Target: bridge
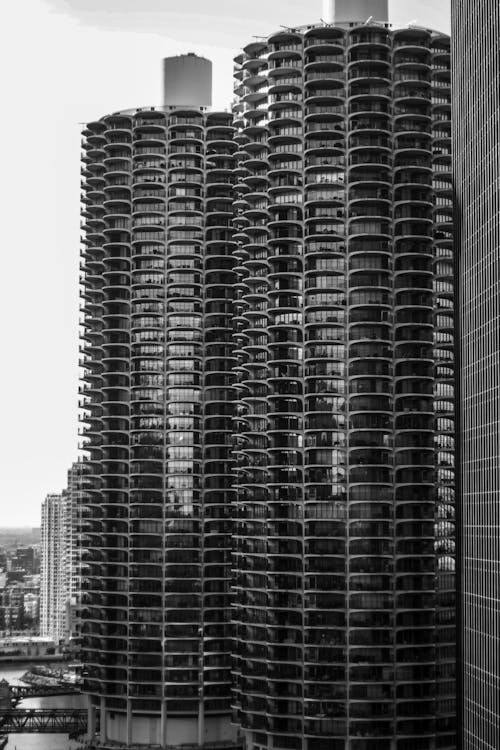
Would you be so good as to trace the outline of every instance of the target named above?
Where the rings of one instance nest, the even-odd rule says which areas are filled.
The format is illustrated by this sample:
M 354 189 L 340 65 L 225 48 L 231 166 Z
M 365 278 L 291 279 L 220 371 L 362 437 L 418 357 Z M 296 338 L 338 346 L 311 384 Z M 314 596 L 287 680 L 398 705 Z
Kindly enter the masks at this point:
M 9 685 L 9 691 L 11 700 L 15 703 L 28 698 L 42 697 L 74 694 L 78 694 L 81 692 L 79 687 L 71 685 L 64 686 L 62 685 L 34 685 Z
M 87 731 L 87 711 L 80 709 L 21 709 L 13 708 L 0 710 L 0 732 L 4 734 L 27 733 L 62 733 L 77 737 Z

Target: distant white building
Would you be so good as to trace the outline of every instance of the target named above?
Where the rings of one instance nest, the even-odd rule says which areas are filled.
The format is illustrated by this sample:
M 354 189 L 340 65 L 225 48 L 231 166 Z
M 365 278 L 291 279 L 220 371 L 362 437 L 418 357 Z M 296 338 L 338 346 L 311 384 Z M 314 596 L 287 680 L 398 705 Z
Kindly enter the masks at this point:
M 41 534 L 42 547 L 41 554 L 40 616 L 40 636 L 51 638 L 57 642 L 67 637 L 67 615 L 68 583 L 69 579 L 68 570 L 68 523 L 67 519 L 68 511 L 67 498 L 62 494 L 49 494 L 42 505 Z
M 42 505 L 41 541 L 40 622 L 40 635 L 52 638 L 57 642 L 61 640 L 68 640 L 76 634 L 76 621 L 81 583 L 79 529 L 81 479 L 83 472 L 83 463 L 75 462 L 69 470 L 67 487 L 61 494 L 49 494 Z

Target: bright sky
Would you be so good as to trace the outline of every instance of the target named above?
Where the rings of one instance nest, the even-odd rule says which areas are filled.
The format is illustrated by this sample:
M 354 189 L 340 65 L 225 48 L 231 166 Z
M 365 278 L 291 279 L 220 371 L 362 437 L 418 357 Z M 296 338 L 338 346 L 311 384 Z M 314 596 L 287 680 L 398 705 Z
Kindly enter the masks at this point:
M 0 47 L 3 116 L 0 121 L 0 185 L 1 227 L 0 320 L 3 351 L 0 385 L 2 400 L 0 430 L 0 526 L 39 525 L 41 503 L 46 493 L 58 491 L 65 485 L 67 469 L 77 455 L 79 196 L 80 124 L 121 108 L 160 103 L 162 57 L 193 51 L 214 61 L 214 107 L 227 108 L 232 97 L 231 62 L 234 53 L 254 36 L 264 36 L 283 24 L 291 26 L 319 21 L 322 9 L 321 0 L 73 0 L 16 0 L 6 3 L 2 13 L 4 30 Z M 391 22 L 418 24 L 449 31 L 449 0 L 391 0 Z

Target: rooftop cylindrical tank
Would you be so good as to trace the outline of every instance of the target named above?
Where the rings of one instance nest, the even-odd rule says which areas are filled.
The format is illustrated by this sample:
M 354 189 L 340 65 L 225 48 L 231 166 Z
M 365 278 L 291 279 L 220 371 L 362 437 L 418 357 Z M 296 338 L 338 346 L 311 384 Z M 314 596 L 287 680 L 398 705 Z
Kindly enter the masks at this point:
M 335 23 L 357 22 L 363 23 L 369 19 L 380 22 L 387 23 L 389 18 L 388 9 L 388 0 L 334 0 L 334 14 L 333 19 Z
M 179 106 L 210 107 L 212 103 L 212 62 L 206 58 L 200 57 L 193 53 L 163 59 L 163 102 L 165 106 Z

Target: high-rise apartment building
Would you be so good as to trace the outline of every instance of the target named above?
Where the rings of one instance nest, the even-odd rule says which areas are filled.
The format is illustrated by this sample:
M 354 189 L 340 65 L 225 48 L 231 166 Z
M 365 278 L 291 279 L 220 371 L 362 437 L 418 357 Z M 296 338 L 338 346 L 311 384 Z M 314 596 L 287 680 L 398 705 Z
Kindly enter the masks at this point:
M 88 124 L 83 134 L 84 249 L 82 255 L 85 328 L 83 339 L 87 450 L 83 546 L 82 649 L 87 673 L 85 687 L 90 699 L 89 736 L 94 737 L 98 716 L 100 748 L 109 740 L 129 744 L 172 746 L 187 743 L 231 743 L 236 733 L 230 722 L 230 665 L 229 610 L 231 483 L 230 463 L 233 390 L 231 322 L 234 289 L 232 219 L 234 145 L 231 113 L 207 111 L 211 98 L 211 63 L 193 55 L 166 60 L 165 106 L 116 112 Z
M 297 28 L 282 28 L 267 39 L 253 40 L 236 59 L 235 138 L 238 142 L 234 240 L 238 243 L 236 326 L 238 388 L 234 616 L 235 624 L 234 710 L 249 747 L 261 750 L 433 750 L 455 747 L 454 421 L 453 273 L 450 90 L 450 37 L 415 26 L 392 30 L 387 20 L 387 3 L 337 2 L 337 21 Z
M 41 534 L 40 599 L 40 627 L 41 635 L 53 638 L 57 642 L 64 640 L 68 641 L 75 634 L 77 602 L 81 585 L 79 573 L 78 515 L 82 507 L 79 496 L 81 481 L 83 462 L 75 462 L 68 472 L 68 485 L 61 493 L 48 495 L 42 505 Z
M 500 747 L 500 431 L 500 342 L 499 331 L 500 297 L 500 7 L 497 0 L 455 0 L 452 4 L 453 21 L 454 157 L 458 256 L 457 285 L 460 313 L 458 320 L 460 365 L 460 475 L 461 580 L 460 615 L 461 641 L 460 658 L 461 728 L 464 750 L 493 750 Z
M 41 530 L 41 568 L 40 591 L 40 632 L 42 636 L 53 638 L 57 643 L 66 637 L 66 604 L 67 594 L 65 541 L 64 543 L 65 521 L 64 502 L 62 494 L 48 494 L 42 505 Z

